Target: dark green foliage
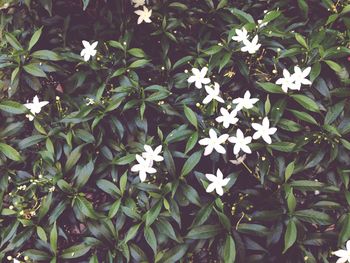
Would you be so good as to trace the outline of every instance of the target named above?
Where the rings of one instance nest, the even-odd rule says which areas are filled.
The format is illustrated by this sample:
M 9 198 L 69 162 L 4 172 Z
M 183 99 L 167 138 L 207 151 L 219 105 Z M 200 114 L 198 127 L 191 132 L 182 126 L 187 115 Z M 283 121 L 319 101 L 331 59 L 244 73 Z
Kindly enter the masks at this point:
M 5 262 L 9 256 L 32 262 L 206 262 L 334 262 L 330 252 L 342 247 L 350 237 L 350 197 L 349 186 L 350 164 L 350 36 L 350 4 L 345 0 L 262 0 L 258 1 L 198 0 L 150 0 L 147 6 L 153 10 L 150 23 L 137 25 L 137 16 L 130 0 L 0 0 L 0 213 L 0 261 Z M 259 122 L 266 115 L 278 130 L 270 145 L 258 141 L 251 144 L 252 152 L 243 163 L 233 164 L 232 144 L 225 144 L 228 154 L 203 156 L 204 147 L 197 142 L 207 136 L 210 128 L 233 135 L 237 127 L 226 129 L 214 121 L 220 109 L 216 103 L 201 104 L 205 91 L 187 83 L 193 67 L 209 67 L 209 76 L 221 85 L 222 98 L 226 101 L 242 96 L 248 89 L 259 101 L 252 110 L 241 112 L 238 128 L 250 133 L 251 122 Z M 157 172 L 141 183 L 138 174 L 130 171 L 136 155 L 141 153 L 145 144 L 155 147 L 162 144 L 164 161 L 156 164 Z M 295 65 L 311 68 L 310 78 L 312 85 L 284 93 L 276 83 L 284 68 L 292 69 Z M 256 54 L 241 53 L 239 44 L 230 39 L 243 26 L 249 31 L 257 33 L 262 46 Z M 218 167 L 229 180 L 222 197 L 205 191 L 208 184 L 205 173 L 215 173 Z M 50 102 L 31 122 L 24 116 L 30 112 L 22 105 L 35 96 Z M 90 42 L 98 41 L 97 55 L 88 62 L 81 60 L 82 40 Z M 258 19 L 269 24 L 258 27 Z

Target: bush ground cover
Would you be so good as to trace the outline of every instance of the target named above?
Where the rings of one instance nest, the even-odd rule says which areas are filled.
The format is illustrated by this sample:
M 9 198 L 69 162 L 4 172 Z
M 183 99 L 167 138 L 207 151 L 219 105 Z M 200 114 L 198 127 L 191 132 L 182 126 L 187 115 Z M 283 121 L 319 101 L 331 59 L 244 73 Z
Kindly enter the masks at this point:
M 346 1 L 317 0 L 241 1 L 167 1 L 117 0 L 101 1 L 1 0 L 0 47 L 0 257 L 1 261 L 43 262 L 339 262 L 349 260 L 346 244 L 350 236 L 349 192 L 350 152 L 349 81 L 350 41 L 350 4 Z

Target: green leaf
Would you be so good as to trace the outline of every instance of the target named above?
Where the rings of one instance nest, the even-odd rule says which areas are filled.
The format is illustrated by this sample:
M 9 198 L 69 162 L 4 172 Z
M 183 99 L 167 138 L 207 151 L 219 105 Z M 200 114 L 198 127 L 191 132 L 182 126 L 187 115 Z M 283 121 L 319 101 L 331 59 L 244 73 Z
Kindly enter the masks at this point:
M 162 202 L 160 201 L 158 201 L 145 215 L 146 220 L 145 222 L 146 226 L 150 226 L 157 218 L 161 210 L 162 206 Z
M 101 216 L 97 214 L 92 205 L 86 198 L 79 196 L 75 198 L 75 203 L 77 207 L 78 210 L 87 217 L 93 219 L 97 220 L 101 218 Z
M 308 113 L 295 110 L 289 110 L 290 112 L 300 120 L 302 120 L 310 123 L 316 125 L 320 124 L 309 114 Z
M 74 166 L 79 160 L 81 156 L 81 152 L 84 145 L 80 145 L 74 149 L 69 155 L 67 158 L 67 160 L 65 166 L 65 170 L 67 171 L 71 170 Z
M 128 231 L 126 234 L 125 239 L 124 237 L 123 243 L 125 243 L 125 244 L 136 236 L 138 232 L 138 230 L 141 224 L 136 224 L 138 225 L 133 225 Z
M 138 48 L 131 48 L 133 49 L 129 49 L 127 52 L 131 55 L 138 58 L 142 58 L 146 56 L 143 50 Z
M 139 68 L 144 66 L 151 61 L 144 59 L 139 59 L 141 60 L 137 60 L 133 62 L 129 65 L 129 68 Z
M 241 223 L 240 225 L 239 223 L 237 230 L 241 233 L 251 235 L 262 237 L 263 237 L 269 234 L 269 229 L 266 227 L 262 225 L 257 224 Z
M 121 176 L 120 180 L 119 185 L 122 196 L 123 195 L 126 189 L 127 179 L 127 172 L 126 172 Z
M 267 115 L 270 111 L 271 107 L 271 103 L 269 97 L 269 95 L 267 95 L 266 100 L 264 105 L 265 115 Z
M 182 245 L 178 245 L 166 251 L 159 262 L 160 263 L 172 263 L 177 262 L 182 259 L 183 259 L 184 254 L 185 255 L 188 248 L 188 245 L 186 244 L 180 244 Z
M 345 217 L 342 222 L 342 228 L 341 228 L 338 240 L 338 246 L 340 246 L 346 242 L 350 237 L 350 215 L 348 212 L 345 216 Z
M 201 150 L 192 154 L 186 161 L 181 171 L 180 177 L 181 176 L 185 176 L 189 174 L 199 162 L 201 160 L 202 154 L 203 151 Z
M 288 222 L 284 238 L 284 247 L 283 254 L 295 243 L 297 236 L 297 230 L 295 222 L 294 223 L 293 219 L 290 219 Z
M 60 255 L 62 259 L 69 259 L 78 258 L 84 255 L 89 251 L 91 247 L 83 243 L 82 244 L 74 245 L 70 247 L 63 250 L 62 251 Z
M 114 47 L 124 51 L 125 48 L 120 42 L 113 40 L 109 41 L 108 40 L 108 44 L 112 47 Z
M 340 72 L 343 70 L 343 67 L 337 63 L 333 61 L 329 60 L 324 60 L 325 63 L 334 71 L 339 73 Z
M 109 218 L 113 218 L 117 213 L 119 210 L 121 203 L 121 199 L 119 199 L 115 201 L 110 208 L 108 212 L 108 216 Z
M 332 217 L 325 213 L 310 209 L 306 209 L 308 210 L 301 210 L 294 212 L 294 216 L 298 218 L 300 220 L 308 223 L 322 225 L 328 225 L 332 224 L 334 220 L 333 219 Z
M 58 235 L 57 231 L 56 222 L 55 222 L 51 230 L 50 235 L 50 245 L 52 250 L 56 255 L 57 247 L 57 243 Z
M 43 27 L 42 27 L 36 31 L 35 32 L 31 38 L 29 43 L 28 50 L 29 52 L 35 44 L 36 44 L 40 37 L 41 36 Z
M 92 173 L 94 169 L 94 163 L 91 159 L 87 164 L 82 167 L 77 167 L 76 172 L 76 187 L 79 189 L 83 187 L 87 182 L 92 174 Z
M 197 120 L 196 115 L 192 110 L 193 109 L 191 109 L 185 105 L 184 106 L 184 112 L 186 117 L 189 121 L 196 129 L 198 128 L 197 124 Z
M 307 49 L 308 49 L 308 46 L 306 41 L 304 37 L 298 33 L 295 33 L 295 38 L 299 43 L 301 45 Z
M 248 23 L 255 23 L 254 18 L 249 14 L 243 11 L 236 8 L 230 8 L 230 10 L 241 22 Z
M 224 252 L 224 263 L 233 263 L 235 262 L 236 254 L 236 249 L 234 239 L 229 235 L 227 235 L 226 238 L 224 245 L 224 249 L 223 254 Z
M 300 94 L 294 94 L 290 96 L 302 106 L 306 109 L 315 112 L 319 112 L 319 107 L 315 101 L 304 95 Z
M 19 50 L 23 50 L 23 48 L 16 38 L 10 33 L 6 32 L 5 33 L 5 37 L 8 43 L 15 49 L 19 51 Z
M 113 164 L 118 165 L 126 165 L 134 161 L 136 157 L 135 158 L 135 154 L 127 154 L 127 155 L 120 158 L 115 158 L 112 162 Z
M 284 94 L 285 94 L 282 89 L 281 86 L 271 83 L 266 83 L 256 82 L 261 88 L 269 93 Z
M 295 165 L 294 160 L 293 162 L 289 163 L 286 168 L 285 173 L 285 182 L 287 182 L 289 178 L 290 178 L 294 171 Z
M 0 143 L 0 152 L 1 152 L 8 158 L 14 161 L 20 161 L 22 160 L 21 156 L 16 149 L 15 150 L 12 146 L 2 143 Z
M 331 124 L 337 119 L 339 115 L 343 112 L 345 104 L 345 101 L 342 101 L 329 108 L 328 109 L 326 116 L 324 120 L 324 124 Z
M 154 232 L 151 227 L 145 227 L 144 232 L 144 236 L 146 241 L 152 249 L 154 254 L 158 253 L 157 252 L 157 240 L 155 235 Z
M 36 63 L 32 63 L 34 64 L 30 64 L 23 66 L 23 69 L 28 73 L 33 76 L 38 77 L 47 77 L 45 72 L 41 69 L 40 65 Z
M 191 135 L 187 141 L 185 149 L 185 152 L 183 153 L 187 154 L 190 150 L 194 149 L 193 148 L 197 143 L 199 135 L 197 131 L 195 132 Z
M 2 110 L 9 113 L 14 114 L 23 114 L 27 112 L 28 110 L 25 106 L 17 102 L 8 100 L 5 100 L 0 102 L 0 110 Z
M 306 0 L 298 0 L 298 5 L 305 19 L 306 18 L 308 17 L 309 8 L 308 4 Z
M 186 236 L 187 239 L 208 239 L 214 237 L 219 234 L 221 233 L 222 229 L 220 225 L 202 225 L 200 226 L 199 226 L 192 228 Z
M 48 260 L 53 256 L 48 253 L 47 252 L 35 249 L 29 249 L 25 251 L 24 252 L 23 254 L 27 256 L 32 260 L 39 262 L 40 261 L 49 262 Z
M 292 152 L 296 144 L 291 142 L 277 142 L 267 145 L 267 147 L 278 151 L 285 152 Z
M 19 149 L 21 149 L 22 150 L 39 143 L 47 138 L 46 137 L 46 136 L 38 134 L 39 135 L 34 135 L 26 138 L 20 141 L 18 144 Z
M 39 238 L 45 242 L 47 242 L 47 237 L 45 232 L 43 228 L 39 226 L 37 226 L 36 229 L 37 234 L 39 237 Z
M 56 53 L 50 50 L 40 50 L 33 52 L 31 55 L 31 57 L 43 60 L 56 61 L 62 60 L 62 58 Z
M 264 17 L 261 23 L 268 23 L 276 19 L 281 15 L 281 11 L 273 10 L 268 12 L 267 12 Z

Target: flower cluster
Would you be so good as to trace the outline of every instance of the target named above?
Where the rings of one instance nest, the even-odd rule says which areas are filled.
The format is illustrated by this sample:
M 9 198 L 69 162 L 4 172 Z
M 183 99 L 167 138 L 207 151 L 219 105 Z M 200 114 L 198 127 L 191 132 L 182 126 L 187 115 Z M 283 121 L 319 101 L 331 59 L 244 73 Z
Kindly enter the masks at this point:
M 234 145 L 233 152 L 237 156 L 241 151 L 250 154 L 252 152 L 249 146 L 253 138 L 255 140 L 262 138 L 267 143 L 271 145 L 272 141 L 270 136 L 276 133 L 277 128 L 273 127 L 270 127 L 270 121 L 266 116 L 261 123 L 252 123 L 252 128 L 256 131 L 253 135 L 253 137 L 249 136 L 245 137 L 241 129 L 237 128 L 235 137 L 225 133 L 219 136 L 215 130 L 211 128 L 209 131 L 209 137 L 201 139 L 198 143 L 201 145 L 206 146 L 204 152 L 204 156 L 210 155 L 213 150 L 221 154 L 226 154 L 226 149 L 222 146 L 227 140 Z M 232 100 L 232 104 L 237 105 L 230 112 L 221 106 L 220 113 L 222 114 L 215 119 L 218 123 L 222 123 L 225 128 L 229 128 L 230 125 L 236 124 L 239 120 L 237 117 L 238 112 L 244 109 L 249 109 L 253 108 L 255 103 L 260 100 L 257 98 L 251 98 L 251 93 L 247 90 L 243 97 Z M 193 75 L 188 78 L 188 83 L 195 83 L 196 88 L 201 89 L 203 84 L 208 84 L 212 81 L 206 75 L 209 69 L 205 67 L 200 70 L 196 68 L 192 68 Z M 226 185 L 229 181 L 224 179 L 220 170 L 217 170 L 217 178 L 213 175 L 206 175 L 209 180 L 213 182 L 207 190 L 210 192 L 215 189 L 218 194 L 222 196 L 222 187 Z M 223 103 L 226 102 L 219 96 L 220 92 L 220 88 L 219 84 L 215 82 L 213 86 L 205 85 L 205 89 L 208 95 L 204 98 L 203 103 L 207 104 L 213 100 Z M 238 31 L 238 35 L 236 39 L 243 39 L 246 35 L 247 31 Z
M 137 10 L 133 12 L 139 16 L 139 17 L 137 21 L 137 24 L 141 24 L 143 22 L 147 23 L 151 23 L 152 22 L 150 18 L 152 14 L 152 9 L 148 9 L 145 5 L 145 0 L 132 0 L 133 4 L 134 2 L 134 7 L 137 8 L 141 6 L 143 6 L 143 10 Z
M 234 36 L 233 35 L 232 40 L 239 42 L 242 42 L 244 46 L 242 48 L 241 46 L 241 51 L 244 52 L 248 52 L 249 54 L 253 54 L 257 52 L 261 46 L 262 45 L 258 43 L 258 35 L 255 35 L 251 41 L 249 41 L 249 36 L 247 31 L 244 27 L 240 30 L 241 29 L 236 29 L 235 32 L 236 32 L 236 36 Z
M 294 73 L 292 74 L 286 69 L 283 70 L 283 78 L 279 78 L 276 82 L 276 84 L 281 85 L 282 90 L 287 93 L 288 89 L 295 90 L 300 90 L 302 84 L 305 85 L 310 85 L 312 84 L 310 80 L 306 79 L 306 77 L 310 74 L 311 70 L 311 67 L 307 67 L 306 69 L 302 70 L 298 66 L 294 66 Z
M 33 98 L 33 102 L 31 103 L 28 102 L 23 105 L 29 110 L 31 114 L 27 114 L 26 117 L 31 121 L 33 121 L 36 114 L 38 114 L 41 112 L 41 108 L 45 106 L 50 102 L 46 101 L 39 101 L 39 99 L 37 95 Z
M 138 172 L 141 182 L 145 181 L 146 179 L 147 174 L 153 174 L 157 172 L 157 171 L 153 166 L 154 162 L 160 162 L 164 160 L 164 158 L 163 157 L 159 155 L 162 150 L 162 145 L 160 145 L 153 150 L 151 146 L 147 145 L 144 145 L 144 150 L 146 151 L 141 154 L 142 155 L 136 154 L 136 156 L 135 156 L 138 163 L 131 167 L 131 171 L 134 172 Z

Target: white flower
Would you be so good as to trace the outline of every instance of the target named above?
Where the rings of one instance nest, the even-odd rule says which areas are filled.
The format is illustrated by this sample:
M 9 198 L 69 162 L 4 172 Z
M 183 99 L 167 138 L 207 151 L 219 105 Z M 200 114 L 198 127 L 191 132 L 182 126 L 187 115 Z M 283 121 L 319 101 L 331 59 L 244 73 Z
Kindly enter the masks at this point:
M 246 145 L 252 142 L 252 137 L 250 136 L 244 137 L 243 132 L 239 129 L 237 129 L 236 136 L 237 137 L 231 137 L 227 139 L 230 141 L 230 142 L 235 144 L 233 153 L 236 155 L 238 154 L 240 150 L 241 150 L 246 153 L 250 154 L 251 152 L 251 150 L 249 146 Z
M 259 20 L 257 21 L 258 23 L 258 27 L 261 28 L 267 25 L 269 23 L 267 22 L 261 22 L 264 20 Z
M 31 121 L 35 118 L 34 117 L 33 115 L 35 115 L 41 112 L 41 108 L 48 104 L 50 102 L 46 101 L 42 101 L 40 102 L 38 97 L 37 95 L 33 98 L 33 102 L 31 103 L 27 103 L 23 105 L 28 109 L 29 109 L 32 114 L 32 115 L 29 114 L 25 116 Z
M 145 23 L 150 23 L 152 22 L 150 18 L 152 14 L 152 9 L 150 9 L 148 10 L 146 6 L 143 6 L 143 10 L 138 10 L 134 12 L 135 14 L 139 15 L 139 17 L 137 21 L 137 24 L 141 24 L 144 20 Z
M 236 157 L 236 160 L 229 160 L 232 164 L 237 165 L 238 165 L 242 163 L 243 163 L 246 158 L 246 154 L 245 154 L 241 156 L 239 156 L 238 154 L 234 157 Z
M 95 103 L 94 99 L 90 98 L 86 98 L 87 102 L 86 104 L 87 106 L 95 104 Z
M 242 52 L 249 52 L 247 53 L 252 54 L 256 53 L 259 49 L 261 45 L 262 44 L 258 44 L 258 35 L 257 35 L 252 39 L 254 40 L 250 41 L 247 39 L 243 40 L 243 42 L 244 46 L 241 49 Z
M 188 78 L 188 82 L 191 83 L 195 82 L 195 87 L 199 89 L 200 89 L 202 88 L 202 84 L 209 84 L 210 82 L 210 78 L 207 78 L 205 77 L 207 73 L 208 69 L 207 67 L 203 67 L 201 70 L 201 72 L 199 69 L 195 68 L 192 69 L 193 76 L 192 76 Z
M 132 0 L 132 1 L 134 5 L 135 3 L 134 8 L 139 8 L 137 7 L 141 6 L 145 5 L 145 0 Z
M 219 168 L 217 171 L 216 176 L 213 174 L 207 174 L 205 175 L 208 180 L 212 182 L 212 183 L 209 184 L 206 190 L 207 193 L 214 191 L 215 188 L 216 193 L 221 196 L 223 195 L 223 187 L 227 185 L 230 179 L 231 178 L 227 178 L 223 179 L 223 175 Z
M 297 87 L 296 89 L 300 90 L 302 84 L 305 85 L 310 85 L 312 84 L 310 80 L 306 79 L 306 77 L 310 74 L 311 70 L 311 67 L 308 67 L 302 71 L 299 66 L 295 66 L 294 69 L 294 74 L 291 76 L 294 78 L 295 84 Z
M 217 134 L 214 129 L 210 129 L 209 132 L 209 138 L 205 138 L 200 140 L 198 143 L 201 145 L 206 145 L 206 147 L 204 153 L 205 156 L 211 154 L 214 148 L 218 153 L 224 154 L 226 153 L 226 152 L 225 148 L 220 144 L 222 144 L 227 140 L 229 136 L 228 134 L 224 134 L 219 137 L 217 137 Z
M 215 100 L 219 102 L 224 103 L 224 100 L 219 96 L 220 92 L 220 87 L 218 83 L 216 82 L 215 81 L 213 89 L 211 86 L 206 85 L 205 88 L 205 89 L 208 94 L 204 99 L 203 102 L 203 104 L 207 104 L 213 100 Z
M 138 163 L 131 167 L 131 171 L 134 172 L 139 172 L 139 175 L 141 182 L 145 181 L 147 173 L 151 174 L 156 173 L 156 169 L 152 167 L 153 163 L 152 160 L 145 159 L 141 156 L 137 154 L 135 156 Z
M 87 41 L 83 40 L 82 43 L 84 47 L 80 54 L 84 59 L 84 61 L 88 61 L 90 58 L 95 56 L 97 52 L 95 49 L 97 47 L 98 43 L 98 41 L 94 42 L 90 45 L 91 44 Z
M 350 241 L 349 239 L 346 243 L 346 250 L 342 249 L 332 252 L 332 254 L 338 257 L 340 258 L 335 262 L 337 263 L 341 263 L 350 262 Z
M 248 33 L 247 31 L 243 26 L 242 30 L 238 29 L 235 30 L 236 34 L 236 36 L 234 36 L 233 35 L 232 40 L 239 42 L 242 42 L 244 40 L 248 40 Z
M 21 263 L 19 260 L 15 259 L 13 259 L 13 263 Z
M 238 111 L 244 108 L 249 109 L 253 108 L 253 104 L 254 104 L 260 99 L 254 98 L 250 98 L 251 94 L 249 91 L 246 91 L 243 98 L 237 98 L 232 101 L 233 104 L 237 104 L 235 110 Z
M 256 131 L 253 136 L 254 141 L 255 140 L 261 137 L 262 137 L 265 142 L 269 144 L 271 144 L 272 141 L 270 135 L 273 135 L 277 130 L 278 129 L 274 127 L 270 128 L 270 123 L 268 118 L 266 117 L 265 117 L 262 122 L 262 124 L 254 123 L 252 123 L 252 126 Z
M 231 124 L 233 125 L 237 123 L 238 122 L 238 118 L 236 118 L 237 112 L 236 110 L 233 110 L 230 112 L 226 109 L 222 107 L 221 107 L 220 111 L 222 115 L 222 116 L 217 117 L 216 120 L 219 123 L 223 123 L 224 128 L 228 128 Z
M 145 152 L 142 153 L 142 157 L 153 162 L 154 161 L 159 162 L 164 160 L 164 158 L 158 154 L 160 153 L 162 149 L 162 145 L 160 145 L 153 150 L 150 145 L 144 145 Z
M 282 85 L 281 87 L 284 92 L 286 92 L 289 90 L 287 89 L 295 90 L 300 89 L 300 87 L 298 88 L 296 84 L 295 85 L 295 80 L 294 75 L 291 75 L 289 71 L 286 69 L 284 69 L 283 72 L 283 78 L 279 78 L 276 82 L 277 85 Z

